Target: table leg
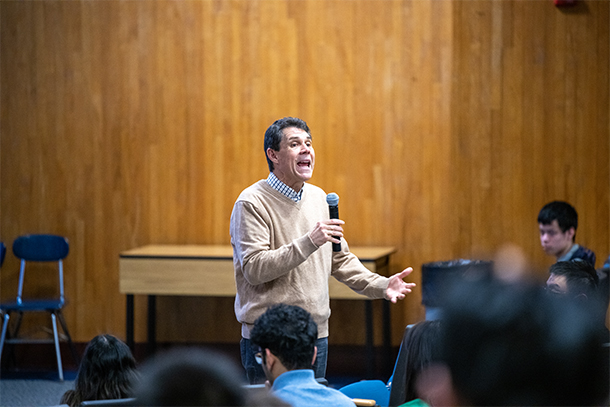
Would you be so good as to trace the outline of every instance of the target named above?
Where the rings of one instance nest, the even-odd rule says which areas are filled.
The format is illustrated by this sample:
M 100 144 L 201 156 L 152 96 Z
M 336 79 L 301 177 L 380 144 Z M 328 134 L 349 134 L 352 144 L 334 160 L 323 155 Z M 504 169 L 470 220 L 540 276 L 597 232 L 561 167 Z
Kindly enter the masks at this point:
M 392 372 L 394 367 L 392 363 L 391 356 L 392 352 L 391 333 L 391 321 L 390 310 L 391 312 L 390 302 L 383 300 L 383 359 L 382 364 L 384 372 Z
M 365 347 L 366 359 L 366 373 L 368 379 L 373 379 L 375 370 L 374 340 L 373 329 L 373 323 L 372 300 L 365 300 L 365 313 L 366 335 L 366 343 Z
M 126 344 L 128 345 L 132 352 L 134 352 L 134 298 L 133 294 L 127 294 L 126 297 Z
M 147 333 L 147 355 L 149 356 L 155 353 L 156 347 L 156 295 L 148 295 L 148 310 Z

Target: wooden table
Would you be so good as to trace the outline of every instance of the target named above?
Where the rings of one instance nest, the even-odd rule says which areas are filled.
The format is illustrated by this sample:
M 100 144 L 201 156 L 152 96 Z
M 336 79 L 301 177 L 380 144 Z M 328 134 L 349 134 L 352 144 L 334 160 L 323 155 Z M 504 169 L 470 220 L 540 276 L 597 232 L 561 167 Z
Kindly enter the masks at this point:
M 120 292 L 127 295 L 126 320 L 126 342 L 133 350 L 134 344 L 134 295 L 148 295 L 148 312 L 147 339 L 149 352 L 154 352 L 156 341 L 156 295 L 185 296 L 233 297 L 236 293 L 233 264 L 233 254 L 231 245 L 149 245 L 125 251 L 120 253 L 119 266 L 119 286 Z M 356 293 L 332 277 L 329 280 L 329 294 L 331 299 L 365 300 L 366 326 L 367 369 L 370 375 L 374 370 L 373 331 L 371 299 Z M 389 275 L 389 256 L 396 251 L 394 247 L 352 247 L 351 250 L 369 270 L 384 275 Z M 383 339 L 385 354 L 389 356 L 391 347 L 389 301 L 383 301 Z

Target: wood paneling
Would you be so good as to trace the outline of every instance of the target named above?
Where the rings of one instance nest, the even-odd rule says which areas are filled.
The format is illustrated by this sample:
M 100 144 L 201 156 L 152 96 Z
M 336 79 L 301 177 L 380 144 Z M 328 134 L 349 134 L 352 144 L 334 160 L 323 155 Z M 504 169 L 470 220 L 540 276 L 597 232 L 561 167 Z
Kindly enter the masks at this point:
M 304 118 L 312 129 L 318 159 L 313 183 L 339 194 L 347 238 L 351 245 L 396 246 L 392 270 L 415 266 L 414 281 L 419 283 L 421 263 L 456 258 L 489 257 L 506 241 L 520 244 L 540 276 L 551 262 L 540 250 L 535 219 L 540 206 L 553 199 L 569 199 L 581 214 L 578 240 L 598 253 L 598 266 L 610 251 L 609 4 L 601 1 L 582 1 L 573 9 L 558 9 L 549 1 L 324 0 L 66 1 L 0 1 L 0 217 L 0 237 L 9 244 L 22 233 L 47 232 L 68 236 L 72 250 L 66 262 L 67 320 L 76 341 L 87 341 L 101 331 L 124 335 L 125 299 L 118 291 L 118 253 L 145 244 L 227 244 L 232 203 L 242 189 L 268 174 L 262 147 L 263 132 L 273 120 L 290 114 Z M 159 298 L 158 340 L 234 342 L 240 338 L 230 299 Z M 357 305 L 333 300 L 330 343 L 364 343 L 364 326 L 351 317 Z M 418 290 L 393 308 L 393 339 L 399 343 L 404 325 L 424 317 Z M 16 290 L 16 261 L 9 254 L 2 269 L 2 300 Z M 144 340 L 145 298 L 136 298 L 136 341 Z

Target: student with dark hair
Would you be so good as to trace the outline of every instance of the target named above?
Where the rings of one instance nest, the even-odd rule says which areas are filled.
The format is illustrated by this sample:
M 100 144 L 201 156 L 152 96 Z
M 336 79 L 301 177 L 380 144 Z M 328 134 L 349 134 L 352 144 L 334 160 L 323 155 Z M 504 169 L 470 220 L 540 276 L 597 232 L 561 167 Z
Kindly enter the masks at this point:
M 544 406 L 589 406 L 602 405 L 608 401 L 608 350 L 600 345 L 603 341 L 595 319 L 581 303 L 569 301 L 557 301 L 535 286 L 520 284 L 503 284 L 495 281 L 482 284 L 478 282 L 460 285 L 448 298 L 442 321 L 442 364 L 433 365 L 425 375 L 434 375 L 434 380 L 427 380 L 429 387 L 421 390 L 428 397 L 433 397 L 436 405 L 501 406 L 511 405 Z
M 69 390 L 62 396 L 60 404 L 67 404 L 71 407 L 77 407 L 84 401 L 128 398 L 132 396 L 132 386 L 138 377 L 135 360 L 128 346 L 115 336 L 105 334 L 94 337 L 86 347 L 75 381 L 75 390 Z
M 546 287 L 547 293 L 560 296 L 566 295 L 570 298 L 575 298 L 596 300 L 598 296 L 598 285 L 599 279 L 595 269 L 591 264 L 579 259 L 569 261 L 560 261 L 554 264 L 550 268 L 550 275 L 546 283 Z
M 585 247 L 575 243 L 575 237 L 578 224 L 578 216 L 574 207 L 568 203 L 563 201 L 554 201 L 545 205 L 539 212 L 538 219 L 540 238 L 543 250 L 549 255 L 553 256 L 559 261 L 566 261 L 574 259 L 581 259 L 588 262 L 594 267 L 596 259 L 595 253 Z
M 408 405 L 423 405 L 424 401 L 420 400 L 416 388 L 416 383 L 418 378 L 422 371 L 432 363 L 439 360 L 440 356 L 441 324 L 441 320 L 425 320 L 417 323 L 407 328 L 402 342 L 394 371 L 391 386 L 389 404 L 391 406 Z
M 161 354 L 146 362 L 141 368 L 142 375 L 139 385 L 135 388 L 136 405 L 141 406 L 246 406 L 246 396 L 242 381 L 243 373 L 226 357 L 211 351 L 194 348 L 177 348 Z
M 309 313 L 302 308 L 294 305 L 279 304 L 271 307 L 257 319 L 251 332 L 251 342 L 256 347 L 255 358 L 260 363 L 271 386 L 271 393 L 295 407 L 312 406 L 354 406 L 354 401 L 337 390 L 324 386 L 315 380 L 312 368 L 317 350 L 315 344 L 317 337 L 318 327 Z

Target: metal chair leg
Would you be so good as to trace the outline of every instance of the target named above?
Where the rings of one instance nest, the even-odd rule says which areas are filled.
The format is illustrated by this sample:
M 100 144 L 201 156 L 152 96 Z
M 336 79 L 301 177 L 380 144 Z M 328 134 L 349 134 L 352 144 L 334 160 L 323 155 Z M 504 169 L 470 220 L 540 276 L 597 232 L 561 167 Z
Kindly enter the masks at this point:
M 59 339 L 58 334 L 56 317 L 55 313 L 51 313 L 52 322 L 55 346 L 57 360 L 59 376 L 59 380 L 62 381 L 64 380 L 63 373 L 63 369 L 62 365 L 61 358 L 59 343 Z
M 2 330 L 0 340 L 0 363 L 1 365 L 1 360 L 3 348 L 7 331 L 10 316 L 8 312 L 4 314 L 3 321 Z
M 77 352 L 68 330 L 67 325 L 64 318 L 63 314 L 60 309 L 57 313 L 57 316 L 64 332 L 67 338 L 68 343 L 70 348 L 73 359 L 78 367 L 79 363 L 80 365 L 80 358 Z

